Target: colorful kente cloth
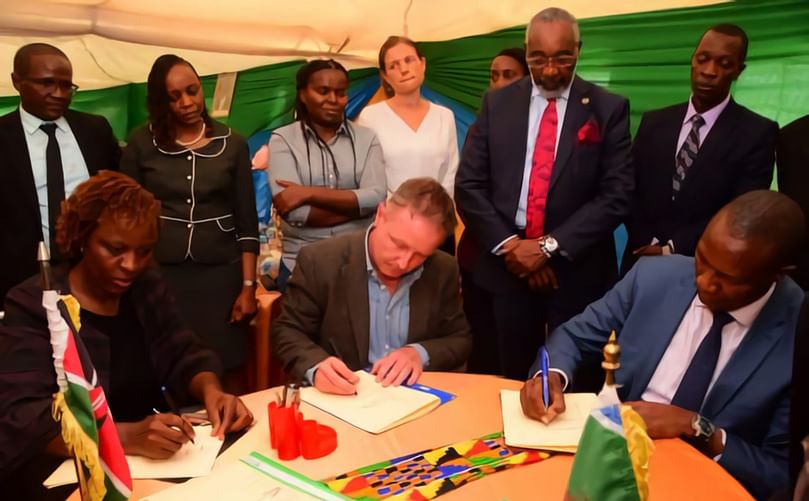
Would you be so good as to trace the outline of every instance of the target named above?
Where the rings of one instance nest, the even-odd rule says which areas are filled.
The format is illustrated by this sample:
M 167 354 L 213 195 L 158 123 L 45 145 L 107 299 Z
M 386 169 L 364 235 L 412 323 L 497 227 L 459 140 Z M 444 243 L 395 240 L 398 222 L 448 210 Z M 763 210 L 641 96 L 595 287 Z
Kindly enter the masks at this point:
M 550 453 L 509 447 L 504 444 L 502 433 L 495 433 L 486 436 L 449 445 L 438 449 L 423 451 L 387 461 L 371 465 L 325 480 L 329 488 L 350 498 L 362 501 L 382 500 L 415 501 L 432 499 L 485 476 L 517 466 L 535 463 L 550 457 Z

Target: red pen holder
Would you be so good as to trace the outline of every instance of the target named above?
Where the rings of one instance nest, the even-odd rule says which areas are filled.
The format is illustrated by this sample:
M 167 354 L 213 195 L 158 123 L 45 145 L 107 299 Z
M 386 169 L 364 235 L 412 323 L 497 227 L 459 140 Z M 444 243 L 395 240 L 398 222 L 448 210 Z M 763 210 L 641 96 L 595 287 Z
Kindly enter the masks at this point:
M 268 406 L 269 425 L 271 446 L 277 451 L 280 460 L 293 460 L 302 455 L 306 459 L 315 459 L 328 455 L 337 448 L 337 438 L 335 430 L 328 426 L 322 425 L 313 420 L 304 420 L 301 413 L 296 406 L 284 407 L 280 406 L 275 402 L 271 402 Z

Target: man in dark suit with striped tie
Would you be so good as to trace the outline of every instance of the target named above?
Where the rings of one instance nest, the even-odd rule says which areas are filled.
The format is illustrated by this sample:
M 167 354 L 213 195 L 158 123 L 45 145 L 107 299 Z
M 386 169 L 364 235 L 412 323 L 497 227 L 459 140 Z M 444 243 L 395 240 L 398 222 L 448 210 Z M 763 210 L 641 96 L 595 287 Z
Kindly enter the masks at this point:
M 45 241 L 54 256 L 56 247 L 53 236 L 61 202 L 79 184 L 102 169 L 117 170 L 121 150 L 106 118 L 67 109 L 77 88 L 73 82 L 72 66 L 66 55 L 56 47 L 39 42 L 21 47 L 15 55 L 12 82 L 20 97 L 20 108 L 0 118 L 0 249 L 0 304 L 10 288 L 38 272 L 36 253 L 38 242 Z
M 631 151 L 636 181 L 635 197 L 631 215 L 627 222 L 628 243 L 622 262 L 622 272 L 626 273 L 640 257 L 675 253 L 693 257 L 697 241 L 711 218 L 719 209 L 739 195 L 752 190 L 768 188 L 772 182 L 777 124 L 736 103 L 730 95 L 731 85 L 744 70 L 748 44 L 747 34 L 736 25 L 724 24 L 712 27 L 705 32 L 691 58 L 691 82 L 692 94 L 688 102 L 644 113 Z

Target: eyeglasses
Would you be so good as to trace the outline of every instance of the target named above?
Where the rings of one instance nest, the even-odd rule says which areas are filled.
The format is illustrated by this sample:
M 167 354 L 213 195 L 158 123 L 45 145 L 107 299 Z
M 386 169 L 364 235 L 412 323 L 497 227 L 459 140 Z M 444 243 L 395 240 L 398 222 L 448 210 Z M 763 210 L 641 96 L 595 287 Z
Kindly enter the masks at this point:
M 22 77 L 23 80 L 30 82 L 42 88 L 46 92 L 53 92 L 58 88 L 63 92 L 73 94 L 80 88 L 77 85 L 70 81 L 64 80 L 59 80 L 51 78 L 34 78 Z
M 535 56 L 537 57 L 527 58 L 526 61 L 529 67 L 536 67 L 541 68 L 551 64 L 561 68 L 569 68 L 575 65 L 577 58 L 574 56 L 553 56 L 549 57 L 545 56 Z

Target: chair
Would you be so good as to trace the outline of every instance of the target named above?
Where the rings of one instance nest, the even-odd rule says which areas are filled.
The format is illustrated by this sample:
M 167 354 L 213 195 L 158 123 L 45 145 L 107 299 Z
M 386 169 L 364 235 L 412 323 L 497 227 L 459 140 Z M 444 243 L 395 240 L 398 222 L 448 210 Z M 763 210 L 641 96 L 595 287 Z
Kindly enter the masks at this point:
M 258 305 L 256 316 L 251 324 L 251 341 L 252 355 L 248 362 L 248 390 L 252 392 L 266 389 L 284 382 L 285 377 L 282 369 L 271 354 L 270 335 L 272 320 L 278 316 L 281 306 L 281 294 L 276 291 L 267 291 L 259 284 L 256 294 Z

